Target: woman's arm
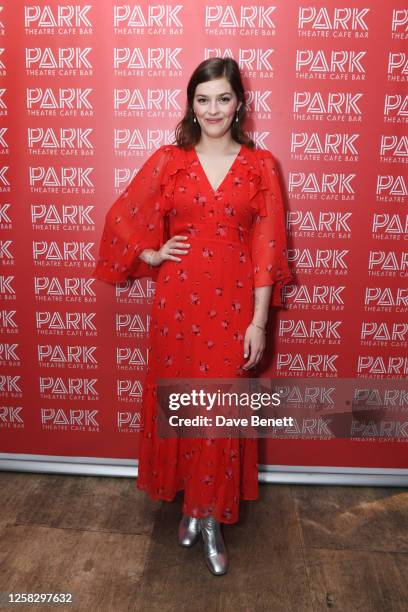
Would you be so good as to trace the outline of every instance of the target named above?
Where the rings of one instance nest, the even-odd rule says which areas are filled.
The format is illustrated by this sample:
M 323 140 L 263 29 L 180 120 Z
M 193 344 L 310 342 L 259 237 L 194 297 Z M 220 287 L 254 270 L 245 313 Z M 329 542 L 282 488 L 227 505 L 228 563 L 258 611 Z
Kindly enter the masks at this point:
M 267 286 L 255 287 L 254 290 L 254 312 L 252 322 L 256 325 L 263 327 L 265 327 L 267 323 L 268 319 L 270 299 L 272 291 L 272 284 Z
M 243 367 L 244 371 L 250 369 L 256 365 L 262 357 L 265 347 L 265 328 L 267 323 L 272 289 L 272 285 L 267 286 L 255 287 L 254 300 L 254 312 L 251 325 L 247 328 L 244 340 L 244 358 L 248 357 L 250 352 L 250 357 Z
M 261 187 L 257 195 L 258 215 L 252 227 L 250 243 L 250 249 L 254 275 L 254 310 L 252 322 L 247 329 L 244 340 L 244 358 L 251 356 L 242 369 L 248 369 L 254 367 L 261 360 L 265 347 L 265 329 L 271 307 L 282 305 L 281 294 L 282 287 L 294 280 L 288 265 L 286 242 L 285 219 L 282 192 L 280 186 L 279 175 L 275 159 L 270 151 L 258 151 L 261 176 Z
M 269 303 L 269 307 L 282 306 L 281 291 L 284 286 L 294 280 L 288 265 L 288 257 L 286 240 L 285 213 L 279 175 L 276 162 L 272 154 L 268 150 L 258 151 L 261 179 L 261 187 L 256 196 L 256 202 L 258 206 L 258 214 L 254 221 L 250 235 L 250 250 L 253 267 L 255 289 L 267 286 L 272 286 Z M 257 311 L 257 318 L 262 319 L 267 317 L 262 304 Z
M 114 284 L 133 278 L 148 276 L 154 278 L 155 270 L 146 264 L 146 253 L 142 259 L 138 256 L 146 249 L 158 249 L 164 241 L 164 231 L 162 199 L 162 188 L 165 178 L 165 171 L 169 156 L 169 153 L 164 145 L 152 154 L 144 163 L 125 190 L 121 193 L 105 214 L 105 220 L 101 237 L 98 256 L 92 276 L 100 280 Z

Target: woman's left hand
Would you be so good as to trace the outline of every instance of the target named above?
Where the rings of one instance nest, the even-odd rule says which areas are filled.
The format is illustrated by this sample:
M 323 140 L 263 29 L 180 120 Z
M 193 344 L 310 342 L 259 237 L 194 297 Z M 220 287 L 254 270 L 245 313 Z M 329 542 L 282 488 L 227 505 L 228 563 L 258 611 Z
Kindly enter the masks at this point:
M 265 347 L 266 342 L 265 337 L 265 332 L 254 325 L 250 324 L 246 331 L 244 339 L 244 358 L 249 356 L 249 360 L 241 367 L 246 370 L 256 366 L 262 357 Z

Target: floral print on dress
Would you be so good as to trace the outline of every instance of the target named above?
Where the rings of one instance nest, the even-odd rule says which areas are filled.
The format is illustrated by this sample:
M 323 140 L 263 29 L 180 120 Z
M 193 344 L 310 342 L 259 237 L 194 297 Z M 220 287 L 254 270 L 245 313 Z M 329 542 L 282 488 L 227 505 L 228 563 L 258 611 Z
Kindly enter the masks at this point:
M 229 378 L 254 376 L 254 370 L 244 371 L 243 344 L 246 330 L 252 319 L 255 287 L 272 284 L 271 306 L 281 306 L 281 288 L 293 280 L 288 264 L 283 203 L 276 163 L 270 151 L 250 149 L 243 144 L 222 182 L 215 191 L 208 181 L 195 149 L 183 150 L 174 145 L 163 145 L 149 157 L 127 188 L 113 204 L 106 215 L 97 264 L 92 276 L 111 283 L 148 276 L 156 281 L 149 339 L 149 364 L 144 385 L 139 438 L 139 468 L 136 486 L 154 498 L 171 501 L 178 490 L 184 490 L 183 513 L 197 517 L 214 516 L 220 523 L 238 522 L 240 499 L 255 500 L 258 496 L 258 440 L 249 438 L 159 438 L 157 434 L 156 378 Z M 157 249 L 174 234 L 187 236 L 191 247 L 179 262 L 167 260 L 157 267 L 148 266 L 138 258 L 145 248 Z

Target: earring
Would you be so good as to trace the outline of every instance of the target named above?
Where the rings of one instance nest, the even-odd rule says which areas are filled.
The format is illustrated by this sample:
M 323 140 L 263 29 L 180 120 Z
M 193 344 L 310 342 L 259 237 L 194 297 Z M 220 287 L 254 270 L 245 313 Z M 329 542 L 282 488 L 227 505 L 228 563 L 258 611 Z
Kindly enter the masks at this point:
M 238 122 L 238 112 L 237 110 L 236 119 L 235 121 Z
M 197 121 L 196 117 L 194 116 L 193 122 L 196 123 Z

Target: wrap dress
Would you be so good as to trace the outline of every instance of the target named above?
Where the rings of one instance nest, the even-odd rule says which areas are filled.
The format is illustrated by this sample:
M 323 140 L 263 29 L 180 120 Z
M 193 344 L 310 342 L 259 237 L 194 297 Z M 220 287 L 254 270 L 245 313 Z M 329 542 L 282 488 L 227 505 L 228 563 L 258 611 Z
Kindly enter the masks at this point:
M 201 518 L 211 515 L 224 524 L 238 522 L 240 499 L 255 500 L 258 496 L 258 440 L 254 438 L 161 438 L 157 435 L 156 378 L 231 378 L 254 375 L 254 369 L 244 370 L 244 334 L 253 317 L 255 286 L 273 285 L 269 307 L 282 305 L 282 287 L 293 280 L 288 264 L 283 202 L 276 160 L 268 150 L 251 148 L 243 144 L 217 190 L 212 188 L 194 148 L 183 149 L 174 144 L 160 146 L 147 160 L 106 214 L 97 263 L 91 276 L 113 284 L 147 276 L 156 281 L 148 343 L 149 359 L 143 391 L 139 437 L 139 461 L 136 487 L 150 494 L 151 498 L 172 501 L 178 490 L 184 490 L 183 513 Z M 146 248 L 157 249 L 175 234 L 187 236 L 191 247 L 179 262 L 167 260 L 154 268 L 137 257 Z

